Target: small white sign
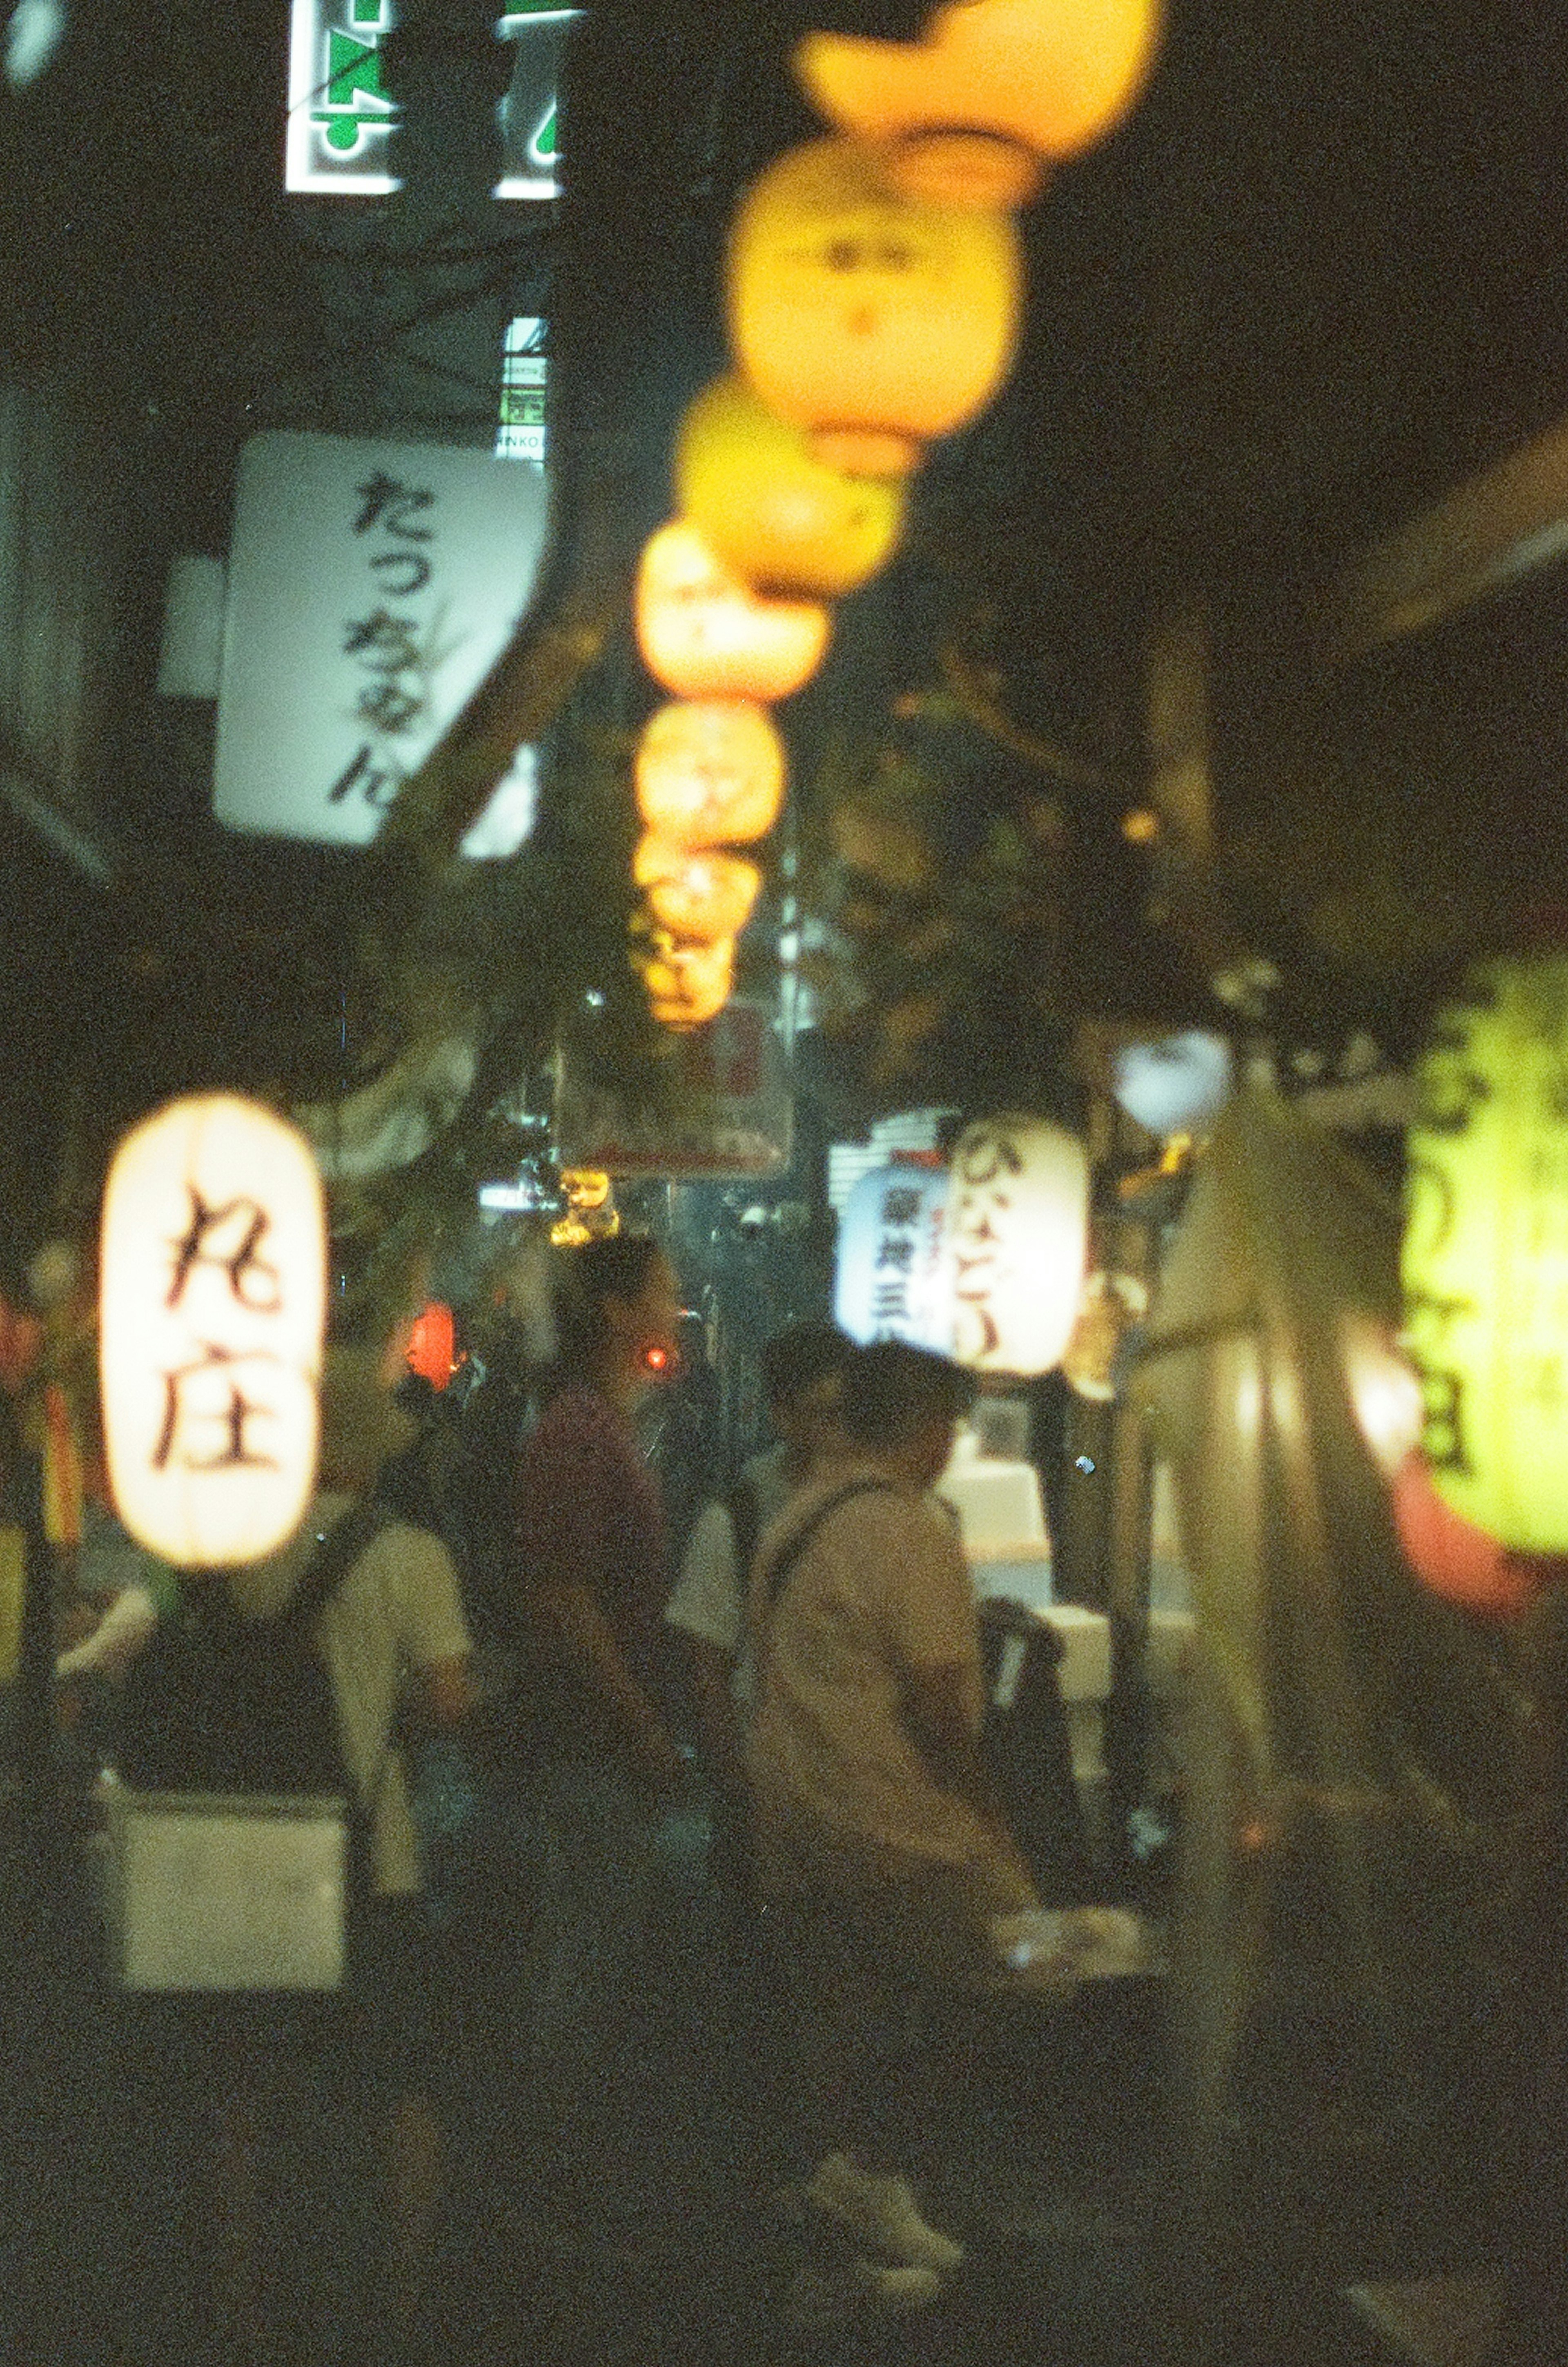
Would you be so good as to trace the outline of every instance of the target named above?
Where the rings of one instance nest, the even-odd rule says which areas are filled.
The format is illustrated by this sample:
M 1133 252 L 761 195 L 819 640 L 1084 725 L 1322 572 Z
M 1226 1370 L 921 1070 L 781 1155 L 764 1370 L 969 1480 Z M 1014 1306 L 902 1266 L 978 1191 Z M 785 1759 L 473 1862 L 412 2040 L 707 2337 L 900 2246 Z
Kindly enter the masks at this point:
M 370 842 L 397 790 L 457 716 L 504 646 L 531 596 L 547 534 L 547 487 L 540 471 L 472 449 L 278 431 L 254 437 L 241 456 L 217 727 L 213 810 L 219 821 L 240 831 L 351 845 Z M 522 768 L 514 795 L 527 798 L 532 772 Z
M 316 195 L 384 196 L 401 186 L 389 168 L 389 136 L 400 119 L 397 101 L 382 85 L 378 45 L 396 19 L 392 0 L 293 0 L 285 185 L 289 191 Z M 578 9 L 520 5 L 502 11 L 496 27 L 497 39 L 509 44 L 513 63 L 510 86 L 498 109 L 502 138 L 502 173 L 492 194 L 499 198 L 549 199 L 558 196 L 557 93 L 566 29 Z
M 637 1110 L 567 1044 L 558 1063 L 555 1124 L 560 1164 L 598 1169 L 614 1176 L 695 1181 L 779 1174 L 790 1164 L 793 1108 L 788 1060 L 769 1008 L 737 996 L 710 1023 L 673 1039 L 668 1056 L 671 1073 L 668 1106 Z

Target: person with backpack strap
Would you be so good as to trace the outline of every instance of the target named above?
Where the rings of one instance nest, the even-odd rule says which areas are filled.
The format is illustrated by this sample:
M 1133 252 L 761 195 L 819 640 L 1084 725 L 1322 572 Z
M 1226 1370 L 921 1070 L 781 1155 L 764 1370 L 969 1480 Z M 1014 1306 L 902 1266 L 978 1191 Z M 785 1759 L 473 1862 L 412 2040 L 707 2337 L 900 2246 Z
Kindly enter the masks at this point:
M 854 1344 L 827 1319 L 795 1322 L 763 1343 L 760 1359 L 762 1398 L 776 1443 L 747 1461 L 728 1493 L 705 1504 L 693 1531 L 663 1617 L 684 1638 L 690 1657 L 703 1761 L 714 1784 L 729 1798 L 744 1795 L 744 1731 L 755 1689 L 746 1637 L 746 1591 L 750 1567 L 760 1537 L 807 1478 L 819 1452 L 836 1434 L 835 1415 L 845 1366 Z
M 747 1644 L 746 1584 L 758 1541 L 808 1476 L 818 1455 L 838 1440 L 836 1410 L 853 1342 L 825 1319 L 796 1321 L 763 1343 L 760 1359 L 762 1397 L 777 1443 L 748 1461 L 727 1495 L 705 1505 L 694 1527 L 663 1617 L 688 1650 L 700 1755 L 709 1784 L 709 1878 L 719 1916 L 718 1937 L 731 2086 L 758 2170 L 776 2146 L 773 2072 L 777 2050 L 778 1984 L 759 1911 L 753 1874 L 752 1814 L 744 1761 L 746 1731 L 754 1696 L 752 1657 Z
M 931 2114 L 907 2038 L 931 1993 L 985 1976 L 992 1916 L 1037 1904 L 1028 1869 L 1006 1828 L 980 1750 L 984 1694 L 975 1595 L 954 1526 L 929 1492 L 944 1467 L 971 1385 L 948 1360 L 896 1342 L 863 1349 L 847 1369 L 839 1413 L 844 1454 L 822 1465 L 761 1540 L 752 1569 L 749 1609 L 759 1689 L 747 1754 L 758 1819 L 758 1878 L 793 1989 L 792 2067 L 807 2212 L 848 2232 L 863 2252 L 861 2273 L 873 2297 L 897 2308 L 936 2297 L 962 2248 L 922 2218 L 906 2173 L 929 2139 Z
M 319 1491 L 299 1533 L 274 1556 L 224 1574 L 181 1580 L 178 1603 L 130 1665 L 120 1694 L 118 1769 L 124 1783 L 146 1790 L 344 1795 L 350 1802 L 350 1977 L 342 1999 L 206 2000 L 176 2020 L 164 2005 L 164 2038 L 221 2052 L 228 2099 L 220 2184 L 234 2237 L 228 2273 L 231 2309 L 254 2330 L 262 2271 L 254 2250 L 263 2147 L 258 2106 L 268 2056 L 324 2062 L 344 2077 L 382 2128 L 389 2260 L 370 2270 L 391 2319 L 389 2345 L 414 2318 L 432 2251 L 442 2146 L 432 2078 L 445 2039 L 434 1938 L 421 1908 L 421 1873 L 398 1730 L 400 1714 L 454 1726 L 467 1714 L 468 1640 L 455 1569 L 442 1544 L 375 1503 L 376 1475 L 410 1430 L 388 1392 L 385 1359 L 374 1348 L 333 1347 L 324 1358 Z

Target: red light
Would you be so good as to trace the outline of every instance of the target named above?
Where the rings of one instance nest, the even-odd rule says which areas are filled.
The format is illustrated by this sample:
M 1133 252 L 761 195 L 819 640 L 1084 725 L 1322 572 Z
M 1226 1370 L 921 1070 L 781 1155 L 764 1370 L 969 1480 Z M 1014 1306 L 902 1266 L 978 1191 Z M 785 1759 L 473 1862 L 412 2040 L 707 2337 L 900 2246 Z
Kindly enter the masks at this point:
M 427 1380 L 435 1390 L 440 1391 L 447 1386 L 459 1361 L 456 1354 L 454 1317 L 451 1308 L 443 1302 L 432 1302 L 423 1308 L 412 1324 L 405 1358 L 411 1370 Z
M 1393 1508 L 1400 1546 L 1413 1572 L 1434 1593 L 1479 1617 L 1499 1619 L 1517 1617 L 1548 1583 L 1560 1582 L 1565 1567 L 1562 1558 L 1514 1554 L 1450 1509 L 1438 1495 L 1423 1457 L 1417 1453 L 1408 1456 L 1393 1485 Z

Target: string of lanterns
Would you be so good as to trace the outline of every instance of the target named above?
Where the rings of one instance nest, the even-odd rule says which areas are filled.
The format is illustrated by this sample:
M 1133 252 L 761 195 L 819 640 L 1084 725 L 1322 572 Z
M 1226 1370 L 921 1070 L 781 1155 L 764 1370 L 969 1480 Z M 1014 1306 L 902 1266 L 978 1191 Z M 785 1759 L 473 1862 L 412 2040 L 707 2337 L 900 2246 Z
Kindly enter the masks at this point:
M 761 844 L 782 810 L 787 765 L 767 708 L 802 687 L 823 662 L 832 633 L 828 603 L 861 588 L 891 559 L 904 534 L 909 481 L 930 443 L 972 422 L 1007 381 L 1016 354 L 1023 300 L 1023 257 L 1011 210 L 1036 195 L 1050 162 L 1075 154 L 1109 129 L 1137 96 L 1152 62 L 1158 24 L 1156 0 L 966 0 L 934 10 L 919 40 L 903 44 L 811 32 L 796 47 L 795 73 L 834 131 L 777 157 L 746 192 L 730 230 L 726 304 L 735 370 L 699 392 L 679 429 L 672 473 L 679 515 L 649 539 L 637 579 L 634 624 L 644 665 L 672 698 L 646 725 L 636 757 L 637 804 L 645 830 L 636 850 L 632 956 L 659 1023 L 682 1031 L 716 1017 L 732 991 L 736 943 L 762 885 L 759 865 L 733 849 Z

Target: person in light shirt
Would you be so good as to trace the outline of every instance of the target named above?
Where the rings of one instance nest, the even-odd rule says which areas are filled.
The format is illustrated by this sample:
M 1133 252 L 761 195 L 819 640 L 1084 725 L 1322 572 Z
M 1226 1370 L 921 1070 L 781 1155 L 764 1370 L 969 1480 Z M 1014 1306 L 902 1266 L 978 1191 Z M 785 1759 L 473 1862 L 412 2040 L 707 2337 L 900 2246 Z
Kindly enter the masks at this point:
M 988 1968 L 991 1918 L 1037 1904 L 1032 1881 L 1004 1821 L 979 1750 L 985 1692 L 973 1587 L 954 1526 L 929 1492 L 946 1463 L 970 1384 L 948 1360 L 895 1342 L 860 1351 L 847 1369 L 839 1413 L 842 1451 L 823 1460 L 761 1539 L 750 1576 L 750 1623 L 759 1681 L 747 1754 L 757 1817 L 758 1879 L 795 1987 L 794 2078 L 803 2154 L 814 2166 L 802 2191 L 807 2207 L 847 2227 L 866 2249 L 865 2274 L 902 2303 L 933 2297 L 962 2248 L 921 2217 L 906 2174 L 931 2115 L 907 2056 L 907 2033 L 933 1987 L 967 1983 Z
M 808 1476 L 817 1458 L 840 1443 L 836 1417 L 846 1365 L 855 1352 L 852 1342 L 830 1322 L 818 1319 L 794 1323 L 764 1343 L 760 1360 L 762 1392 L 776 1444 L 749 1460 L 728 1496 L 707 1503 L 696 1521 L 664 1617 L 687 1646 L 702 1761 L 711 1784 L 709 1873 L 720 1915 L 719 1943 L 737 2108 L 749 2126 L 757 2173 L 777 2151 L 776 2067 L 780 1984 L 755 1891 L 751 1807 L 744 1761 L 747 1728 L 754 1699 L 754 1671 L 747 1635 L 747 1579 L 758 1540 Z
M 760 1537 L 807 1478 L 818 1454 L 837 1438 L 836 1412 L 852 1342 L 829 1321 L 807 1320 L 791 1325 L 764 1343 L 760 1359 L 763 1399 L 776 1443 L 747 1461 L 733 1489 L 704 1506 L 693 1531 L 663 1618 L 684 1637 L 689 1651 L 705 1764 L 716 1787 L 731 1802 L 745 1796 L 744 1734 L 754 1695 L 754 1676 L 746 1637 L 746 1594 L 750 1561 Z

